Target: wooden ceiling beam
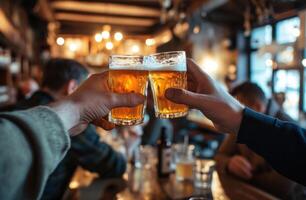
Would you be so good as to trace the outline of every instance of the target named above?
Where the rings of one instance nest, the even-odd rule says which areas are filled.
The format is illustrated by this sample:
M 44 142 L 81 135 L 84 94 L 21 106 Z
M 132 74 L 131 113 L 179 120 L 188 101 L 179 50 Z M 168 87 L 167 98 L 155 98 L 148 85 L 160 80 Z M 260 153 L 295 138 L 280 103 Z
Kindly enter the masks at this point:
M 161 9 L 161 6 L 159 1 L 157 0 L 103 0 L 103 4 L 104 3 L 122 4 L 125 4 L 135 6 L 142 6 L 152 8 Z M 77 0 L 79 1 L 88 3 L 89 2 L 99 2 L 98 0 Z M 52 0 L 53 2 L 56 1 L 64 1 L 62 0 Z
M 158 17 L 160 16 L 160 10 L 142 6 L 133 6 L 121 4 L 107 3 L 90 2 L 74 1 L 55 1 L 51 3 L 52 8 L 55 9 L 65 10 L 69 11 L 88 12 L 111 14 L 124 15 L 137 16 Z
M 55 20 L 54 18 L 54 14 L 52 9 L 48 1 L 46 0 L 39 0 L 34 9 L 35 12 L 43 18 L 48 21 L 51 22 Z
M 129 18 L 125 17 L 112 17 L 108 16 L 92 15 L 74 14 L 68 13 L 56 13 L 55 15 L 55 19 L 59 21 L 71 21 L 78 22 L 95 23 L 102 24 L 100 23 L 107 24 L 121 25 L 123 26 L 127 25 L 132 26 L 141 26 L 146 27 L 153 26 L 156 22 L 156 20 L 150 19 Z
M 224 5 L 230 1 L 228 0 L 193 0 L 187 11 L 188 14 L 191 15 L 196 11 L 199 10 L 206 12 L 209 12 L 215 9 Z
M 102 26 L 106 24 L 86 23 L 78 22 L 78 23 L 66 21 L 62 21 L 61 24 L 59 32 L 61 34 L 71 34 L 75 35 L 79 34 L 86 35 L 92 35 L 96 33 L 97 32 L 102 30 Z M 128 26 L 116 25 L 112 25 L 112 32 L 120 31 L 124 34 L 133 35 L 145 34 L 148 33 L 149 28 L 143 27 Z

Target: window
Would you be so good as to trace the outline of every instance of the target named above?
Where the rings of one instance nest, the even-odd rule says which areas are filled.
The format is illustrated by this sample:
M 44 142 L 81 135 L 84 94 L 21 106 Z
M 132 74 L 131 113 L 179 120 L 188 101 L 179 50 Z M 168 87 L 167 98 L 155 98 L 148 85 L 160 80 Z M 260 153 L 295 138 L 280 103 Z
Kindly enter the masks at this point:
M 291 46 L 287 46 L 289 47 L 284 48 L 281 52 L 276 55 L 276 60 L 278 64 L 283 65 L 289 65 L 293 63 L 294 61 L 294 48 Z
M 270 25 L 266 25 L 268 26 L 265 26 L 253 29 L 252 33 L 251 34 L 251 48 L 256 49 L 261 47 L 265 45 L 271 44 L 272 42 L 272 27 Z
M 300 19 L 299 17 L 296 17 L 288 19 L 278 22 L 276 25 L 276 42 L 280 44 L 292 43 L 296 41 L 297 38 L 300 34 Z
M 274 90 L 276 93 L 283 92 L 285 93 L 286 97 L 285 101 L 283 105 L 284 110 L 293 118 L 297 120 L 299 116 L 299 96 L 300 78 L 300 74 L 298 70 L 279 70 L 275 72 L 274 86 Z
M 272 55 L 270 54 L 259 55 L 258 52 L 252 52 L 251 55 L 251 81 L 256 83 L 264 90 L 265 94 L 269 97 L 271 96 L 271 88 L 272 70 L 272 64 L 270 63 L 272 60 Z

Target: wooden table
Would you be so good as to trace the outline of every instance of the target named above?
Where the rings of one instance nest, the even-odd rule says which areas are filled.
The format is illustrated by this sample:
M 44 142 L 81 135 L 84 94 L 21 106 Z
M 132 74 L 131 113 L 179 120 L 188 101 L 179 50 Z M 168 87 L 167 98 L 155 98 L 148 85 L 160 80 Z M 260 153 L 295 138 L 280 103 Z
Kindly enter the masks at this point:
M 124 179 L 96 180 L 88 187 L 79 190 L 79 195 L 78 199 L 82 200 L 89 199 L 93 200 L 98 199 L 107 200 L 111 199 L 122 200 L 141 200 L 186 199 L 192 196 L 204 196 L 209 199 L 220 200 L 273 200 L 278 199 L 273 196 L 255 187 L 234 178 L 234 177 L 215 171 L 213 177 L 212 187 L 210 191 L 195 188 L 192 182 L 177 182 L 173 173 L 168 180 L 159 180 L 154 169 L 137 169 L 133 167 L 129 167 L 128 172 L 124 175 Z

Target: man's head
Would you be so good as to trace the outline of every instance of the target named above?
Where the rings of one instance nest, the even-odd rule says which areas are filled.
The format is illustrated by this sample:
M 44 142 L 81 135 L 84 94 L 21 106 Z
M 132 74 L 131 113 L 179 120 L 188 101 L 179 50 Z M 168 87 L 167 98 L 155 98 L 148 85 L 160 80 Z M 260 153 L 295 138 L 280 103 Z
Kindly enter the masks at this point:
M 44 67 L 43 72 L 43 74 L 42 87 L 58 95 L 65 96 L 71 94 L 80 84 L 80 83 L 86 79 L 88 75 L 88 71 L 83 65 L 76 61 L 70 59 L 66 59 L 56 58 L 57 59 L 52 59 L 48 61 Z
M 241 84 L 232 89 L 231 94 L 235 97 L 243 104 L 258 112 L 262 112 L 262 113 L 266 111 L 267 104 L 268 100 L 265 95 L 264 91 L 256 84 L 251 82 L 245 82 Z

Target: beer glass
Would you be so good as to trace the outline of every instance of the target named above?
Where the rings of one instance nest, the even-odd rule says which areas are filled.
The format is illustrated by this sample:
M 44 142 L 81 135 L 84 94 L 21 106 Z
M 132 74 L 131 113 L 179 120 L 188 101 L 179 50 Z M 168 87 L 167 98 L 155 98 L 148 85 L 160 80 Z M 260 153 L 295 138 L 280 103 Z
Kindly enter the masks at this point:
M 193 178 L 194 157 L 193 155 L 194 147 L 193 145 L 188 145 L 187 147 L 183 144 L 176 144 L 174 147 L 174 161 L 176 166 L 175 167 L 175 171 L 176 179 L 179 181 L 192 180 Z
M 186 105 L 173 103 L 165 97 L 165 93 L 166 89 L 171 88 L 179 88 L 186 89 L 187 87 L 186 61 L 186 56 L 184 51 L 178 51 L 174 52 L 169 52 L 159 53 L 148 56 L 145 57 L 145 65 L 149 70 L 149 79 L 153 94 L 155 113 L 156 117 L 161 118 L 174 118 L 181 117 L 187 115 L 188 109 Z
M 109 85 L 112 92 L 119 93 L 138 93 L 146 96 L 147 87 L 148 83 L 148 71 L 144 69 L 143 60 L 143 56 L 133 56 L 115 55 L 111 55 L 109 62 Z M 145 103 L 132 108 L 124 107 L 116 108 L 112 109 L 109 115 L 109 121 L 110 121 L 118 125 L 134 125 L 142 123 L 144 118 Z

